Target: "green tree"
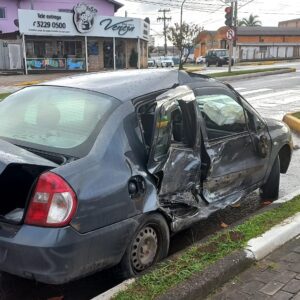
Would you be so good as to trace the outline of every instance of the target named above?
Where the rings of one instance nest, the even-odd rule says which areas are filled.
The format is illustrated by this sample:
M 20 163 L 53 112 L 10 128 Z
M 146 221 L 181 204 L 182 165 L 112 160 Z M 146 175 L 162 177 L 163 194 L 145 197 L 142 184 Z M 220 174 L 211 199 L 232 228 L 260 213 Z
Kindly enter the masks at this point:
M 261 26 L 262 24 L 260 20 L 257 18 L 260 18 L 256 15 L 250 14 L 248 18 L 244 18 L 238 22 L 238 26 L 243 26 L 254 27 Z
M 191 51 L 195 44 L 197 36 L 198 36 L 200 29 L 198 25 L 194 24 L 189 25 L 188 23 L 184 22 L 183 22 L 181 28 L 180 24 L 176 23 L 175 22 L 174 26 L 168 28 L 167 35 L 168 40 L 171 41 L 174 46 L 177 47 L 180 52 L 179 70 L 183 68 L 183 64 L 186 63 L 188 57 L 191 52 Z M 184 61 L 182 61 L 183 53 L 184 55 L 184 50 L 186 50 L 187 54 Z

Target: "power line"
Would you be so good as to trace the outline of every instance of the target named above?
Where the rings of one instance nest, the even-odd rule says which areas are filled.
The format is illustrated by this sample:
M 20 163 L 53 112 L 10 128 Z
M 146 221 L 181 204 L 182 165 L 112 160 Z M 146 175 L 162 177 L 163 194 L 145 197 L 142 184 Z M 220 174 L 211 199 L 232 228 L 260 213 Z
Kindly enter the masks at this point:
M 182 2 L 178 1 L 170 1 L 172 0 L 165 2 L 157 2 L 153 0 L 126 0 L 128 1 L 138 3 L 142 3 L 146 4 L 153 5 L 165 6 L 179 9 L 181 5 L 179 4 Z M 190 4 L 185 5 L 185 10 L 189 10 L 214 13 L 215 11 L 216 10 L 212 7 L 203 7 L 206 5 L 213 5 L 213 4 L 194 2 L 193 2 Z

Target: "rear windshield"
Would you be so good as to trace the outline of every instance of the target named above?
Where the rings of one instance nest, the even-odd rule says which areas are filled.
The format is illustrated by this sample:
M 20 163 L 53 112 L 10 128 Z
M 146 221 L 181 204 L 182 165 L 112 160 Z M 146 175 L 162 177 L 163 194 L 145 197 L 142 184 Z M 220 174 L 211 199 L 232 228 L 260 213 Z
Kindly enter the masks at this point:
M 216 51 L 218 57 L 224 56 L 228 56 L 228 52 L 226 50 L 222 50 L 220 51 Z
M 7 97 L 4 101 L 0 102 L 0 138 L 11 140 L 16 144 L 31 147 L 42 150 L 78 157 L 83 156 L 92 146 L 91 142 L 94 141 L 105 120 L 114 108 L 118 105 L 119 101 L 109 96 L 104 94 L 77 89 L 61 87 L 45 86 L 35 86 L 26 88 Z

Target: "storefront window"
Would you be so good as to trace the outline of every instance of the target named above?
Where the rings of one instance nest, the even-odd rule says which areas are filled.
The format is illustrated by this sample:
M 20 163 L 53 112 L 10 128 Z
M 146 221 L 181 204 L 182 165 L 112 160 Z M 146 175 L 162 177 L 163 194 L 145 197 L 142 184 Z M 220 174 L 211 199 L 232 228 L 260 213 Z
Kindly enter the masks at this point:
M 104 64 L 104 68 L 112 68 L 114 67 L 113 62 L 113 42 L 112 40 L 110 41 L 104 41 L 103 44 L 103 48 Z
M 116 39 L 116 68 L 121 69 L 125 68 L 125 51 L 126 53 L 125 46 L 125 41 L 122 39 Z
M 0 7 L 0 19 L 5 19 L 6 17 L 6 11 L 4 7 Z
M 64 41 L 64 56 L 72 55 L 73 56 L 79 57 L 83 57 L 82 48 L 82 42 L 80 41 Z
M 99 46 L 97 41 L 89 40 L 88 43 L 88 55 L 99 55 Z
M 56 49 L 56 53 L 58 58 L 62 58 L 63 57 L 64 49 L 63 45 L 63 41 L 57 41 Z
M 39 58 L 44 58 L 46 54 L 46 43 L 41 41 L 35 41 L 34 44 L 34 55 Z

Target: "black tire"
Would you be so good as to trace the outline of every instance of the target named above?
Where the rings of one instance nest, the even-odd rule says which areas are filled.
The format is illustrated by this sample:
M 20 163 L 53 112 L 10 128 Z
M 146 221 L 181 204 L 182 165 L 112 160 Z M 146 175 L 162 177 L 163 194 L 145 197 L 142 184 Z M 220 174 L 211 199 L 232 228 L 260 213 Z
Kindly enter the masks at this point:
M 118 278 L 119 276 L 123 279 L 135 276 L 143 272 L 150 267 L 167 256 L 169 248 L 170 238 L 170 234 L 168 225 L 166 221 L 162 215 L 158 214 L 148 214 L 150 215 L 145 215 L 145 217 L 136 231 L 132 238 L 118 267 Z M 153 244 L 155 240 L 155 234 L 156 236 L 157 247 L 154 255 L 154 250 L 149 249 Z M 146 255 L 144 255 L 142 246 L 145 241 L 148 248 L 146 248 Z M 147 234 L 149 236 L 144 236 Z
M 265 184 L 261 187 L 260 192 L 261 198 L 264 200 L 274 200 L 278 199 L 279 194 L 280 174 L 280 163 L 279 156 L 277 156 L 273 165 L 271 171 L 267 180 Z
M 222 67 L 222 65 L 221 61 L 218 61 L 217 63 L 217 67 Z
M 231 67 L 232 66 L 234 66 L 234 59 L 232 59 Z
M 206 66 L 209 67 L 210 66 L 209 62 L 206 62 Z

